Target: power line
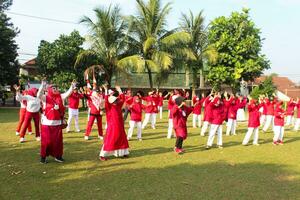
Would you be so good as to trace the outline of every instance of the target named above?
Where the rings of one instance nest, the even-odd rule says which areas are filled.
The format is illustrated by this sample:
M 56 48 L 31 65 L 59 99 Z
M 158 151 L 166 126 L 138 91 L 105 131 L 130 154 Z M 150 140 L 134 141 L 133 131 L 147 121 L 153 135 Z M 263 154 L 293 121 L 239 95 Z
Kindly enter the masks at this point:
M 79 25 L 79 23 L 72 22 L 70 21 L 55 19 L 42 17 L 25 14 L 19 13 L 14 12 L 6 11 L 6 13 L 19 16 L 27 17 L 41 20 L 45 20 L 55 22 L 65 23 L 70 24 L 74 24 Z
M 28 53 L 19 52 L 18 54 L 23 55 L 34 56 L 38 56 L 36 54 Z

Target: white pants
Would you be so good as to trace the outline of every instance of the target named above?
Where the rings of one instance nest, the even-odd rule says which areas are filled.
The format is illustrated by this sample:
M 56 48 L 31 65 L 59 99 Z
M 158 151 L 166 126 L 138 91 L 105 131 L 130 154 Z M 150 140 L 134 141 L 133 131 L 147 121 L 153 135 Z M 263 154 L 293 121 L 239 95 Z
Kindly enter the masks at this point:
M 265 122 L 266 118 L 266 115 L 261 115 L 260 118 L 260 125 L 263 126 Z
M 227 126 L 226 135 L 230 135 L 231 132 L 233 135 L 236 135 L 236 127 L 237 125 L 236 120 L 232 119 L 228 119 Z
M 136 125 L 137 129 L 137 138 L 140 139 L 142 138 L 142 124 L 140 120 L 139 122 L 130 120 L 129 122 L 129 126 L 130 126 L 128 130 L 128 133 L 127 137 L 130 138 L 131 138 L 133 134 L 133 130 Z
M 297 118 L 295 123 L 294 130 L 297 131 L 299 130 L 300 122 L 300 118 Z
M 258 136 L 259 131 L 259 127 L 253 128 L 254 127 L 249 127 L 247 132 L 242 143 L 243 145 L 247 145 L 251 137 L 253 132 L 254 132 L 253 138 L 253 142 L 254 146 L 256 144 L 258 144 L 258 140 L 259 134 Z
M 162 119 L 162 106 L 158 106 L 158 108 L 160 115 L 160 119 Z
M 282 141 L 283 140 L 284 132 L 284 127 L 282 126 L 274 126 L 274 135 L 273 140 L 274 142 L 278 141 Z
M 193 128 L 196 128 L 196 124 L 198 120 L 198 127 L 201 127 L 201 113 L 200 115 L 194 114 L 193 115 Z
M 266 120 L 265 124 L 263 128 L 263 131 L 267 131 L 271 124 L 273 124 L 273 116 L 271 115 L 266 115 Z
M 286 124 L 284 125 L 288 126 L 292 125 L 294 121 L 294 117 L 292 115 L 288 115 L 286 118 Z
M 203 124 L 201 131 L 201 136 L 205 136 L 206 131 L 208 127 L 210 124 L 208 121 L 204 121 Z
M 78 113 L 79 115 L 78 109 L 76 109 L 68 108 L 68 119 L 67 123 L 68 123 L 66 130 L 66 131 L 70 131 L 71 121 L 72 123 L 72 118 L 74 118 L 75 122 L 75 127 L 76 131 L 80 131 L 79 127 L 78 118 Z
M 154 129 L 155 128 L 156 120 L 156 113 L 146 113 L 145 116 L 145 118 L 142 124 L 142 129 L 144 129 L 148 123 L 150 119 L 151 123 L 151 127 Z
M 173 128 L 173 119 L 169 119 L 168 124 L 168 132 L 167 137 L 169 140 L 172 136 Z
M 211 124 L 210 126 L 210 130 L 209 135 L 207 142 L 207 146 L 211 147 L 213 143 L 215 135 L 217 134 L 217 144 L 218 146 L 222 146 L 222 125 Z

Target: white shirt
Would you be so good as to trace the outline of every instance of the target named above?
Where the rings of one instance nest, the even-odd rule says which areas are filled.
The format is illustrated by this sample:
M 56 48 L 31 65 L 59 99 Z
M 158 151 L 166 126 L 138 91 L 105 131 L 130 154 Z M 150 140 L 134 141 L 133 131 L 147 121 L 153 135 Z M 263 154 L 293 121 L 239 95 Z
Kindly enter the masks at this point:
M 24 95 L 24 96 L 19 92 L 17 92 L 16 99 L 17 100 L 21 102 L 24 100 L 28 101 L 27 102 L 26 109 L 26 111 L 34 113 L 39 112 L 41 107 L 40 100 L 39 98 L 28 95 Z

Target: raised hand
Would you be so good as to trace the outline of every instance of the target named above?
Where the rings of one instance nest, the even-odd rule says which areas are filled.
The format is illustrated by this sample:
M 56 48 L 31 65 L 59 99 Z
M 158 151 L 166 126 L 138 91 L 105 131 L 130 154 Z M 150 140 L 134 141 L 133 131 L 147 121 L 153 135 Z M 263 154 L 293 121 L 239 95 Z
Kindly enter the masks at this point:
M 20 90 L 20 86 L 18 86 L 15 84 L 14 83 L 13 88 L 18 92 Z

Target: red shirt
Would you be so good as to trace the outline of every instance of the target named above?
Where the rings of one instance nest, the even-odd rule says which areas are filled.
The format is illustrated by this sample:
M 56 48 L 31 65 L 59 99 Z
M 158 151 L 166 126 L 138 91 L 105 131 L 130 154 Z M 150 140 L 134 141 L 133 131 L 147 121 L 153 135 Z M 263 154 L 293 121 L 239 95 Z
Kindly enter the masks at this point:
M 191 107 L 183 106 L 180 108 L 176 105 L 174 105 L 172 110 L 173 124 L 174 129 L 177 137 L 181 137 L 184 139 L 186 139 L 187 135 L 187 127 L 186 125 L 187 119 L 189 115 L 193 110 L 193 108 Z
M 218 97 L 214 99 L 213 102 L 209 103 L 211 104 L 211 108 L 212 110 L 211 109 L 212 115 L 211 124 L 220 125 L 222 124 L 225 118 L 224 111 L 224 105 L 220 98 L 218 98 Z
M 266 108 L 266 115 L 274 115 L 274 103 L 276 102 L 272 101 L 271 101 L 268 99 L 265 100 Z
M 293 116 L 294 114 L 294 110 L 297 105 L 294 101 L 289 101 L 287 104 L 286 115 L 288 115 Z
M 144 108 L 145 110 L 145 106 L 141 103 L 133 103 L 132 106 L 129 107 L 130 113 L 130 118 L 132 121 L 139 122 L 142 120 L 142 112 Z
M 89 107 L 90 109 L 90 114 L 99 115 L 100 115 L 101 109 L 103 102 L 103 97 L 102 95 L 94 96 L 91 95 L 92 93 L 88 94 L 86 94 L 85 97 L 87 98 Z
M 125 95 L 125 104 L 126 106 L 130 106 L 133 102 L 133 97 L 130 95 Z
M 204 121 L 211 122 L 212 117 L 211 108 L 212 110 L 211 105 L 212 107 L 211 103 L 210 96 L 209 96 L 205 98 L 204 101 L 203 106 L 204 104 Z
M 76 109 L 78 109 L 79 105 L 80 98 L 81 100 L 84 96 L 83 94 L 77 93 L 71 92 L 73 93 L 69 96 L 68 101 L 69 99 L 69 108 Z
M 163 106 L 163 102 L 164 98 L 161 96 L 159 96 L 158 99 L 158 106 L 162 107 Z
M 248 127 L 252 128 L 256 128 L 260 126 L 260 117 L 259 108 L 263 105 L 258 105 L 254 104 L 256 103 L 250 102 L 248 106 L 249 119 L 248 120 Z
M 284 126 L 284 110 L 278 106 L 277 105 L 274 113 L 274 125 L 277 126 Z
M 195 96 L 193 98 L 193 106 L 194 104 L 193 114 L 200 115 L 202 110 L 202 105 L 205 99 L 206 98 L 199 99 L 199 97 Z

